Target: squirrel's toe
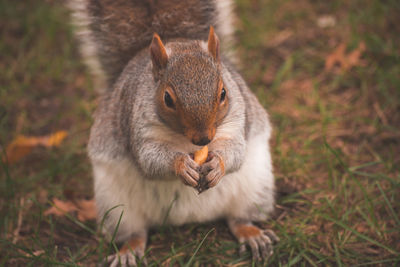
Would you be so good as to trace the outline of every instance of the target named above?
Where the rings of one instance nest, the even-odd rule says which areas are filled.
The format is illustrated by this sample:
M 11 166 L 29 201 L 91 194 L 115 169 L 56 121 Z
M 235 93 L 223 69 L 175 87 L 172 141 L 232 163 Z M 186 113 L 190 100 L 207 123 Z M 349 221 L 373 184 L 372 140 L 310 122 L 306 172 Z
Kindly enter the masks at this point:
M 121 266 L 124 267 L 133 266 L 137 266 L 136 257 L 145 265 L 147 265 L 147 261 L 144 257 L 145 247 L 145 237 L 135 237 L 128 241 L 120 250 L 120 251 L 107 257 L 107 265 L 111 267 Z
M 128 253 L 119 254 L 118 256 L 118 253 L 111 255 L 107 257 L 107 261 L 110 267 L 115 267 L 119 266 L 124 267 L 133 266 L 137 266 L 135 256 L 130 252 L 126 252 Z

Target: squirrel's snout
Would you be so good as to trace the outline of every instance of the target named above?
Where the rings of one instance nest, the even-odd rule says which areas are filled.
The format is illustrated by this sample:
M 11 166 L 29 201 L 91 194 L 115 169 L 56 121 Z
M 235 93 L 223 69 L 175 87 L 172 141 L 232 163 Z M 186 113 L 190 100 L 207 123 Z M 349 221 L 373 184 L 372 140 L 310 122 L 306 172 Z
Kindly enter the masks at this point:
M 213 139 L 215 135 L 216 131 L 215 127 L 210 127 L 207 129 L 193 129 L 186 132 L 185 134 L 192 143 L 198 146 L 204 146 L 210 143 Z
M 192 143 L 199 146 L 204 146 L 210 143 L 211 140 L 207 137 L 203 137 L 198 139 L 196 138 L 192 139 Z

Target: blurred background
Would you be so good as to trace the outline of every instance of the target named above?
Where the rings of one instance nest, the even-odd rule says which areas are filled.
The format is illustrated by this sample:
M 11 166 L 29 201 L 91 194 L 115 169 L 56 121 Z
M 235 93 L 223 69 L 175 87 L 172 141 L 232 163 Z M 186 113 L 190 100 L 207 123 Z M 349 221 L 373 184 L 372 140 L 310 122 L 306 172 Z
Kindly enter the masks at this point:
M 334 0 L 328 1 L 306 0 L 236 0 L 236 49 L 242 74 L 269 113 L 274 127 L 272 146 L 277 188 L 277 205 L 273 217 L 263 224 L 273 229 L 281 239 L 268 263 L 272 266 L 396 266 L 400 265 L 400 23 L 400 2 L 396 0 Z M 91 171 L 85 148 L 94 111 L 97 104 L 92 80 L 81 60 L 69 21 L 69 13 L 62 0 L 36 0 L 14 1 L 0 0 L 0 259 L 0 266 L 95 265 L 114 249 L 97 231 L 96 224 L 86 208 L 93 195 Z M 196 266 L 248 266 L 251 262 L 250 253 L 238 257 L 238 246 L 223 221 L 202 225 L 194 224 L 181 227 L 164 226 L 150 234 L 148 257 L 150 266 L 180 266 L 189 263 Z M 48 212 L 52 205 L 62 202 L 71 212 L 64 214 Z

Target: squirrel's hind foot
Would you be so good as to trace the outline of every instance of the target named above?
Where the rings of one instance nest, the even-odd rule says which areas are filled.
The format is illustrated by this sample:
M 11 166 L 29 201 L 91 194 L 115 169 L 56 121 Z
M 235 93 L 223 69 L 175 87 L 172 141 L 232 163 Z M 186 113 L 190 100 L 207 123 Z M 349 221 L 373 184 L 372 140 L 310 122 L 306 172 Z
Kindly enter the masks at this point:
M 111 267 L 115 267 L 119 266 L 124 267 L 133 266 L 137 266 L 136 258 L 141 261 L 142 265 L 147 265 L 147 262 L 144 256 L 145 252 L 145 246 L 146 240 L 141 237 L 134 237 L 123 245 L 123 247 L 116 253 L 108 256 L 106 260 L 107 261 L 106 265 Z
M 118 253 L 116 253 L 108 256 L 107 258 L 107 262 L 108 266 L 113 267 L 122 266 L 120 267 L 137 266 L 135 257 L 132 253 L 128 251 L 127 253 L 122 253 L 124 254 Z
M 253 260 L 257 261 L 264 260 L 268 259 L 273 253 L 273 244 L 279 241 L 279 239 L 273 231 L 268 229 L 264 230 L 257 227 L 250 222 L 246 222 L 233 220 L 228 220 L 228 222 L 230 229 L 233 234 L 241 244 L 239 249 L 239 253 L 242 254 L 246 251 L 246 245 L 250 247 L 252 254 Z

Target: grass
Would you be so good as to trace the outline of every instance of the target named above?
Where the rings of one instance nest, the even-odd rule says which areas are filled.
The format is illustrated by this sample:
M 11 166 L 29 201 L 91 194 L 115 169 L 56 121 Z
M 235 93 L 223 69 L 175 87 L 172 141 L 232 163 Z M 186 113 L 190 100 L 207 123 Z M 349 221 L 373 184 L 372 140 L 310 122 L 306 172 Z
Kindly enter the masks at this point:
M 274 126 L 272 145 L 277 187 L 277 204 L 272 219 L 261 224 L 272 228 L 281 239 L 268 263 L 273 266 L 400 266 L 400 68 L 399 31 L 400 4 L 395 0 L 316 1 L 306 0 L 291 1 L 265 0 L 251 1 L 237 0 L 237 52 L 241 59 L 243 75 L 268 111 Z M 0 168 L 0 266 L 95 265 L 114 248 L 98 233 L 95 222 L 81 223 L 73 216 L 62 218 L 42 215 L 52 198 L 92 197 L 91 171 L 85 148 L 96 102 L 90 78 L 81 62 L 68 20 L 68 14 L 59 1 L 0 1 L 0 140 L 1 152 L 18 134 L 43 135 L 59 130 L 68 130 L 69 136 L 61 147 L 50 149 L 38 148 L 18 163 L 9 165 L 2 161 Z M 237 256 L 238 246 L 223 221 L 203 225 L 193 224 L 177 227 L 164 226 L 150 233 L 147 256 L 150 266 L 251 266 L 250 254 Z M 360 62 L 345 72 L 337 67 L 330 71 L 324 70 L 326 57 L 341 43 L 345 43 L 348 52 L 355 50 L 361 41 L 367 45 Z M 335 17 L 335 25 L 325 28 L 318 27 L 317 21 L 323 14 Z

